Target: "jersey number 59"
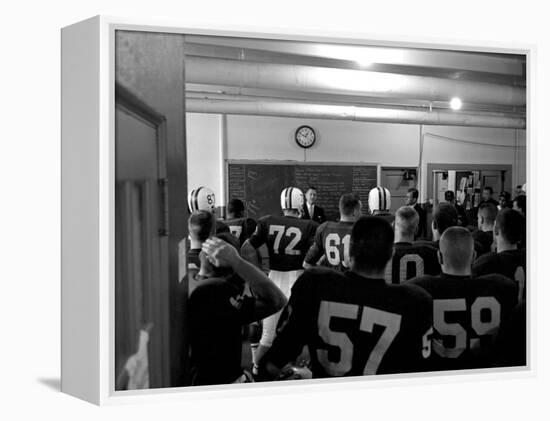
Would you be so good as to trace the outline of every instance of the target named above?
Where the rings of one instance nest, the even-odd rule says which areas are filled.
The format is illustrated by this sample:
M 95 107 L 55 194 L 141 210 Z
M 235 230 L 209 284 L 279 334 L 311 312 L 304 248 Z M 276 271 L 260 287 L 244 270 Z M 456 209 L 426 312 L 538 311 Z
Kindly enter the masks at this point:
M 481 343 L 480 337 L 489 334 L 494 341 L 500 325 L 501 307 L 499 302 L 492 296 L 476 297 L 471 307 L 471 326 L 477 337 L 470 338 L 468 342 L 468 333 L 460 323 L 448 323 L 446 320 L 446 314 L 453 312 L 467 312 L 467 306 L 465 298 L 453 299 L 440 299 L 434 300 L 434 328 L 440 336 L 454 337 L 454 346 L 449 346 L 445 347 L 442 339 L 435 339 L 433 343 L 433 349 L 440 357 L 447 358 L 458 358 L 469 347 L 474 353 L 479 352 Z M 482 312 L 487 315 L 482 318 Z

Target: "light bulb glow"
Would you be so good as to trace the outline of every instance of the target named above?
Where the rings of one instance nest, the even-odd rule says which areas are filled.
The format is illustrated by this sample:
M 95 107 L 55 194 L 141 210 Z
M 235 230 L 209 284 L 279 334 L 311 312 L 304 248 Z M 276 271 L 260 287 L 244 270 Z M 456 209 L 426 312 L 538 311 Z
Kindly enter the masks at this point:
M 461 109 L 462 105 L 462 102 L 460 98 L 456 97 L 455 97 L 451 99 L 450 104 L 451 109 L 456 110 L 457 110 Z

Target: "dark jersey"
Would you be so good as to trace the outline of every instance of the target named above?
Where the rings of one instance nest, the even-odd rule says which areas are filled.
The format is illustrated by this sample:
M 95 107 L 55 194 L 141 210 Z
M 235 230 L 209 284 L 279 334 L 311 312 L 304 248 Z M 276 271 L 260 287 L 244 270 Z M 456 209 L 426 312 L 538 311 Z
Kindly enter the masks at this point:
M 525 299 L 526 295 L 526 254 L 525 249 L 503 251 L 499 253 L 493 252 L 480 257 L 474 263 L 472 270 L 474 275 L 480 276 L 493 273 L 503 275 L 517 282 L 519 290 L 518 292 L 519 296 L 518 299 Z
M 447 370 L 490 367 L 496 365 L 497 351 L 495 344 L 501 321 L 507 318 L 517 302 L 517 286 L 512 280 L 500 275 L 488 275 L 481 277 L 442 275 L 415 278 L 407 283 L 419 286 L 426 290 L 433 298 L 433 322 L 432 355 L 429 367 L 434 370 Z
M 485 231 L 477 230 L 472 233 L 474 240 L 479 244 L 479 248 L 476 252 L 478 257 L 484 254 L 491 252 L 491 248 L 493 243 L 493 231 Z
M 225 220 L 225 224 L 229 227 L 229 232 L 239 239 L 241 245 L 253 234 L 256 228 L 256 221 L 250 218 L 241 217 L 243 218 L 237 218 Z
M 437 249 L 425 244 L 415 244 L 403 242 L 394 243 L 393 250 L 393 254 L 392 259 L 386 268 L 385 278 L 387 282 L 398 284 L 415 277 L 426 275 L 437 275 L 442 271 L 437 256 Z
M 430 296 L 423 290 L 413 285 L 387 285 L 384 279 L 367 279 L 349 271 L 343 273 L 326 268 L 312 268 L 305 271 L 293 286 L 289 302 L 280 319 L 276 338 L 265 359 L 280 368 L 297 358 L 305 344 L 309 348 L 314 378 L 366 375 L 421 371 L 430 352 L 431 314 L 432 304 Z
M 242 373 L 241 363 L 242 339 L 242 327 L 254 321 L 254 298 L 244 295 L 242 283 L 229 281 L 225 279 L 206 279 L 201 282 L 190 296 L 188 313 L 190 326 L 191 361 L 192 369 L 192 385 L 226 384 L 235 381 Z
M 222 221 L 218 220 L 216 220 L 215 225 L 215 234 L 217 234 L 230 231 L 228 226 Z
M 389 212 L 384 211 L 380 211 L 372 215 L 377 216 L 383 218 L 391 224 L 394 222 L 395 218 L 396 217 Z
M 310 248 L 305 258 L 305 262 L 314 266 L 322 256 L 325 255 L 325 265 L 334 269 L 342 271 L 347 270 L 349 266 L 350 234 L 353 226 L 353 222 L 338 222 L 326 221 L 317 228 L 313 244 Z
M 503 321 L 497 340 L 499 351 L 499 366 L 522 366 L 526 365 L 527 357 L 526 347 L 527 341 L 526 302 L 522 300 L 514 309 L 508 319 Z
M 283 216 L 273 216 L 269 215 L 259 219 L 256 230 L 249 240 L 252 247 L 259 248 L 263 243 L 267 245 L 270 262 L 270 269 L 280 271 L 288 271 L 299 270 L 303 268 L 303 261 L 307 252 L 313 241 L 316 229 L 318 225 L 315 221 Z

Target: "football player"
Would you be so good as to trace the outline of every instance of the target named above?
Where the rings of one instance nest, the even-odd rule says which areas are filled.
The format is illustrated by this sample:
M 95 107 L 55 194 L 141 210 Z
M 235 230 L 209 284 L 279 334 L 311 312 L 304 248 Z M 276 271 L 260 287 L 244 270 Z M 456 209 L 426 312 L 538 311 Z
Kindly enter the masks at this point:
M 398 284 L 412 278 L 426 274 L 433 275 L 439 274 L 441 270 L 437 256 L 437 250 L 429 245 L 420 243 L 413 243 L 415 234 L 417 230 L 419 222 L 419 216 L 415 209 L 409 206 L 403 206 L 397 210 L 395 217 L 395 241 L 393 247 L 393 255 L 391 260 L 386 269 L 385 278 L 387 282 Z
M 476 250 L 479 256 L 492 251 L 493 245 L 493 233 L 495 221 L 498 211 L 497 207 L 490 202 L 483 202 L 478 209 L 478 228 L 473 234 L 474 241 L 478 242 L 480 246 L 480 250 Z
M 471 233 L 463 227 L 451 227 L 444 232 L 440 240 L 438 255 L 443 273 L 438 276 L 426 276 L 413 279 L 405 283 L 419 286 L 426 290 L 433 298 L 433 328 L 431 368 L 435 370 L 447 370 L 491 367 L 497 363 L 498 351 L 495 345 L 501 321 L 507 318 L 517 303 L 518 286 L 511 280 L 501 275 L 495 274 L 472 278 L 471 267 L 474 255 L 474 243 Z
M 381 217 L 386 220 L 391 224 L 393 223 L 394 217 L 390 212 L 391 206 L 391 197 L 390 193 L 388 189 L 384 187 L 375 187 L 369 191 L 368 201 L 369 211 L 372 215 Z
M 315 266 L 318 261 L 324 256 L 325 265 L 337 270 L 343 271 L 349 269 L 349 258 L 350 236 L 352 225 L 361 215 L 361 202 L 358 196 L 352 193 L 341 195 L 339 202 L 340 220 L 337 222 L 329 221 L 325 222 L 318 227 L 315 236 L 314 242 L 307 254 L 304 261 L 304 268 Z
M 308 346 L 311 359 L 311 370 L 314 378 L 399 373 L 423 370 L 426 359 L 430 354 L 430 337 L 432 325 L 432 303 L 430 295 L 415 285 L 388 285 L 384 279 L 384 270 L 392 254 L 394 235 L 391 225 L 383 218 L 372 216 L 362 217 L 353 225 L 350 244 L 350 270 L 343 273 L 327 268 L 312 268 L 305 271 L 295 284 L 288 304 L 284 310 L 273 345 L 261 363 L 261 367 L 273 378 L 278 378 L 295 359 L 304 345 Z
M 524 237 L 525 229 L 525 218 L 518 212 L 512 209 L 502 209 L 497 216 L 494 228 L 494 234 L 496 245 L 496 251 L 482 256 L 475 261 L 473 267 L 473 273 L 478 276 L 487 274 L 496 273 L 503 275 L 518 282 L 520 300 L 526 298 L 526 251 L 518 246 Z
M 188 293 L 190 294 L 194 290 L 198 283 L 197 276 L 201 267 L 199 256 L 203 244 L 212 234 L 214 227 L 214 215 L 208 211 L 204 210 L 193 211 L 188 220 L 189 242 L 189 247 L 187 250 L 187 269 L 186 276 L 188 283 Z
M 256 222 L 251 218 L 245 217 L 244 213 L 245 209 L 244 204 L 240 199 L 233 199 L 228 203 L 227 210 L 227 216 L 225 223 L 229 228 L 230 232 L 238 238 L 241 245 L 252 235 L 256 228 Z
M 188 206 L 190 213 L 199 210 L 203 210 L 211 212 L 214 216 L 215 220 L 215 232 L 212 233 L 229 232 L 229 227 L 221 221 L 216 218 L 216 204 L 214 191 L 207 187 L 202 186 L 192 190 L 191 191 L 188 196 Z
M 188 306 L 191 356 L 193 385 L 203 385 L 251 382 L 252 378 L 249 373 L 245 373 L 241 367 L 242 353 L 242 327 L 272 314 L 281 309 L 286 304 L 286 298 L 265 274 L 239 256 L 238 249 L 238 240 L 228 233 L 222 233 L 229 243 L 218 238 L 210 238 L 204 242 L 200 255 L 202 280 L 190 297 Z M 252 292 L 249 296 L 244 293 L 245 286 Z
M 260 218 L 255 232 L 244 244 L 242 248 L 242 255 L 257 266 L 261 267 L 258 257 L 257 249 L 266 243 L 268 249 L 270 270 L 269 277 L 282 291 L 288 297 L 293 284 L 303 271 L 303 260 L 312 243 L 318 224 L 312 220 L 300 219 L 300 210 L 303 205 L 304 199 L 303 193 L 297 188 L 289 187 L 282 191 L 280 201 L 284 216 L 268 215 Z M 255 365 L 259 361 L 272 344 L 280 312 L 263 320 L 262 333 L 259 346 L 255 354 Z

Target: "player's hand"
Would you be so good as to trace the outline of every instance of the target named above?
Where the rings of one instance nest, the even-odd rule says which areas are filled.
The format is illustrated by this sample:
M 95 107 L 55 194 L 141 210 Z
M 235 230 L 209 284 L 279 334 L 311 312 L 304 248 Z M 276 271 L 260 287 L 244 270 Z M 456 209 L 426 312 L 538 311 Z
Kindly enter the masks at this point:
M 205 241 L 202 246 L 202 250 L 206 255 L 211 264 L 217 267 L 233 267 L 238 261 L 240 257 L 237 251 L 233 246 L 218 238 L 210 238 Z
M 306 367 L 286 366 L 281 372 L 279 376 L 278 380 L 291 380 L 308 379 L 312 379 L 312 372 Z

